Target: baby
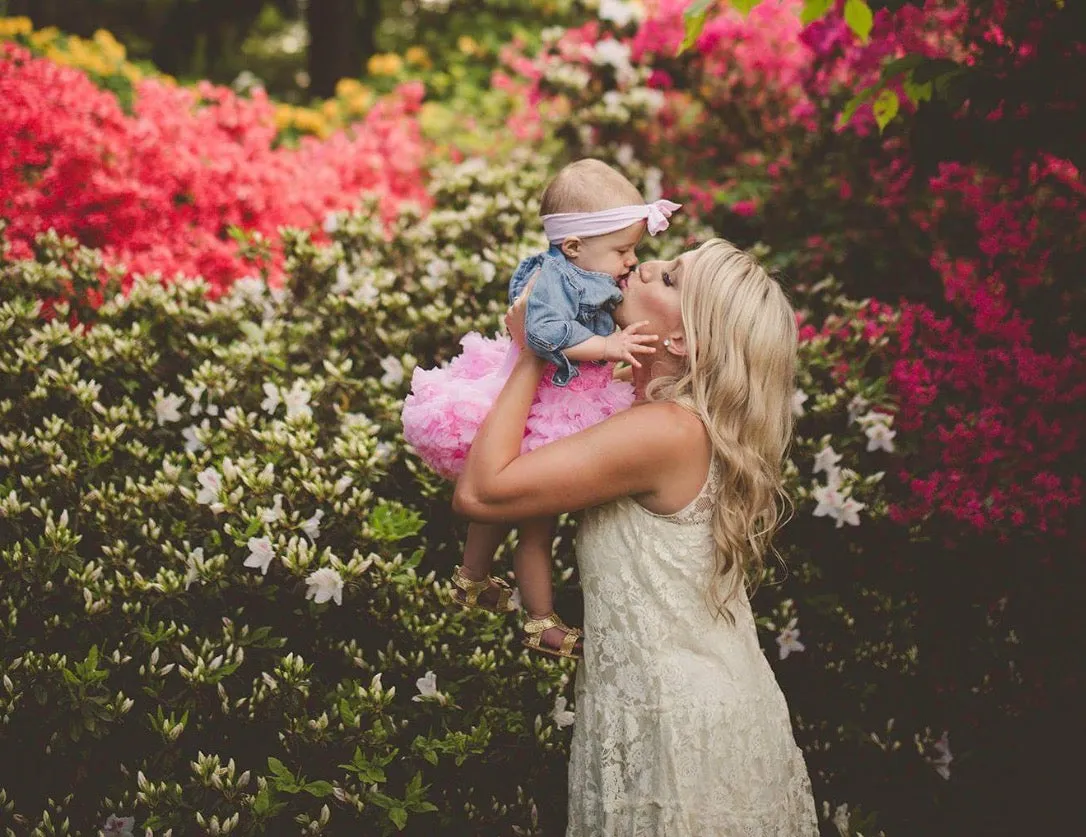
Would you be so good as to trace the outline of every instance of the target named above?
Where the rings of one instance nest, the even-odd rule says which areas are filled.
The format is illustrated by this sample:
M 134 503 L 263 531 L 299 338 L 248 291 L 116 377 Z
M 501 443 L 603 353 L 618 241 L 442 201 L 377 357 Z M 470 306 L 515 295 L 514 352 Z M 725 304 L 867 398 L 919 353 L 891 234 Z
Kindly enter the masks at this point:
M 636 248 L 646 230 L 653 235 L 667 228 L 669 216 L 680 206 L 664 199 L 647 205 L 636 188 L 621 173 L 597 159 L 584 159 L 564 167 L 547 186 L 541 198 L 541 217 L 550 248 L 521 262 L 509 283 L 510 303 L 528 291 L 525 316 L 525 344 L 551 364 L 542 380 L 526 424 L 524 452 L 584 429 L 633 404 L 633 387 L 613 379 L 614 361 L 640 365 L 636 355 L 649 353 L 651 337 L 639 334 L 636 325 L 617 332 L 610 312 L 622 298 L 621 287 L 637 264 Z M 511 370 L 518 350 L 506 337 L 486 338 L 473 332 L 462 339 L 463 352 L 447 366 L 429 370 L 416 369 L 403 411 L 404 438 L 435 471 L 451 478 L 458 477 L 474 436 Z M 543 519 L 520 522 L 513 564 L 517 584 L 526 613 L 523 643 L 528 649 L 560 657 L 580 657 L 581 630 L 567 626 L 554 612 L 551 551 L 555 520 Z M 462 564 L 454 570 L 452 598 L 457 605 L 502 613 L 512 610 L 509 585 L 490 574 L 495 552 L 509 529 L 501 525 L 469 524 Z

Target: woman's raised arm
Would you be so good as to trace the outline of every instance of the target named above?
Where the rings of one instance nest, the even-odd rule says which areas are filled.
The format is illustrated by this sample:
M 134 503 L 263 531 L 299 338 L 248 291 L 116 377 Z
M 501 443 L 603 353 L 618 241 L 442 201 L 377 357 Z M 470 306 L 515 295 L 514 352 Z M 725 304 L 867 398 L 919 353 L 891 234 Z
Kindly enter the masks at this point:
M 479 522 L 509 522 L 585 508 L 623 496 L 650 494 L 658 488 L 690 441 L 688 422 L 697 420 L 674 404 L 653 403 L 631 408 L 583 431 L 547 444 L 525 455 L 520 455 L 524 426 L 545 363 L 528 351 L 522 351 L 511 375 L 474 440 L 465 467 L 454 492 L 453 507 L 459 513 Z

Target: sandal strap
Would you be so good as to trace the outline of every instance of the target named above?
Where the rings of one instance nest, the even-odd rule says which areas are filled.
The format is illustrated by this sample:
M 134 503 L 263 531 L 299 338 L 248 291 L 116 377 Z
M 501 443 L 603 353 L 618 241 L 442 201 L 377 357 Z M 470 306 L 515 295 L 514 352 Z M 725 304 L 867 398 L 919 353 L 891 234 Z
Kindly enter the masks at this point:
M 464 592 L 464 603 L 472 607 L 478 604 L 478 599 L 479 595 L 487 590 L 490 585 L 489 579 L 478 581 L 469 578 L 463 571 L 462 567 L 457 566 L 454 571 L 452 578 L 452 584 Z
M 529 647 L 537 649 L 545 648 L 556 651 L 562 656 L 572 657 L 576 658 L 575 649 L 577 643 L 583 636 L 583 631 L 578 628 L 573 628 L 565 624 L 554 612 L 538 619 L 529 619 L 524 622 L 523 629 L 526 636 L 525 642 Z M 563 640 L 557 648 L 542 645 L 542 637 L 544 632 L 552 628 L 558 628 L 564 632 Z
M 469 607 L 484 607 L 478 601 L 479 596 L 494 586 L 498 588 L 498 599 L 494 607 L 495 612 L 504 612 L 510 610 L 509 605 L 512 589 L 503 579 L 492 576 L 480 581 L 476 581 L 468 577 L 464 572 L 462 566 L 457 565 L 451 579 L 454 586 L 464 592 L 463 604 Z M 487 607 L 483 609 L 491 609 Z

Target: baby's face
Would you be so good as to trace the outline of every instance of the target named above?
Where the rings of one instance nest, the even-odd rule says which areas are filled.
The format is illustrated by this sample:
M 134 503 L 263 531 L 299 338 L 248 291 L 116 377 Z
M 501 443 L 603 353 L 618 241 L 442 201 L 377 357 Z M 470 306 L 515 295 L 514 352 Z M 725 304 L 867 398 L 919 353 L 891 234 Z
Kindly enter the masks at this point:
M 581 253 L 573 260 L 576 265 L 584 270 L 608 274 L 617 281 L 627 276 L 637 264 L 636 248 L 646 230 L 646 222 L 638 221 L 630 226 L 612 233 L 582 239 Z

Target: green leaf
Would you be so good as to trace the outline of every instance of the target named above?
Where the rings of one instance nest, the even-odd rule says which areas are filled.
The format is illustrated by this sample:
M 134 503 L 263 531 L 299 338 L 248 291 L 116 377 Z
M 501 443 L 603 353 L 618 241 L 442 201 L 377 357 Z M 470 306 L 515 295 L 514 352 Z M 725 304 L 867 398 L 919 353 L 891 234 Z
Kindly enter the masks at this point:
M 389 819 L 396 825 L 398 830 L 402 831 L 406 825 L 408 817 L 407 811 L 401 807 L 393 807 L 388 810 Z
M 932 82 L 919 83 L 915 82 L 911 73 L 910 73 L 903 82 L 903 88 L 906 95 L 913 104 L 916 105 L 923 101 L 930 101 L 932 96 L 933 90 Z
M 729 0 L 731 6 L 745 16 L 749 14 L 754 7 L 760 4 L 761 0 Z
M 293 778 L 293 776 L 281 761 L 274 757 L 269 757 L 267 761 L 269 769 L 271 770 L 273 774 Z
M 684 17 L 684 23 L 685 31 L 684 38 L 677 54 L 680 55 L 693 46 L 705 25 L 707 15 L 704 11 L 699 14 L 691 16 L 688 9 L 688 14 Z
M 833 8 L 834 0 L 804 0 L 804 4 L 801 13 L 801 22 L 805 25 L 809 24 L 823 17 Z
M 718 1 L 716 0 L 696 0 L 688 7 L 684 10 L 684 17 L 691 18 L 689 17 L 705 16 L 710 8 Z
M 923 56 L 915 54 L 910 54 L 889 62 L 881 69 L 881 78 L 886 80 L 911 71 L 922 64 L 926 60 Z
M 887 88 L 881 91 L 876 98 L 873 104 L 873 112 L 877 123 L 881 132 L 897 114 L 899 110 L 900 103 L 897 91 Z
M 844 16 L 846 23 L 862 42 L 867 42 L 873 23 L 873 16 L 870 8 L 864 0 L 846 0 L 844 11 Z
M 327 796 L 333 793 L 333 788 L 332 784 L 324 780 L 311 782 L 304 786 L 303 790 L 318 798 Z
M 846 126 L 852 118 L 859 107 L 865 103 L 873 97 L 878 88 L 878 85 L 872 85 L 854 96 L 843 108 L 840 116 L 842 127 Z

